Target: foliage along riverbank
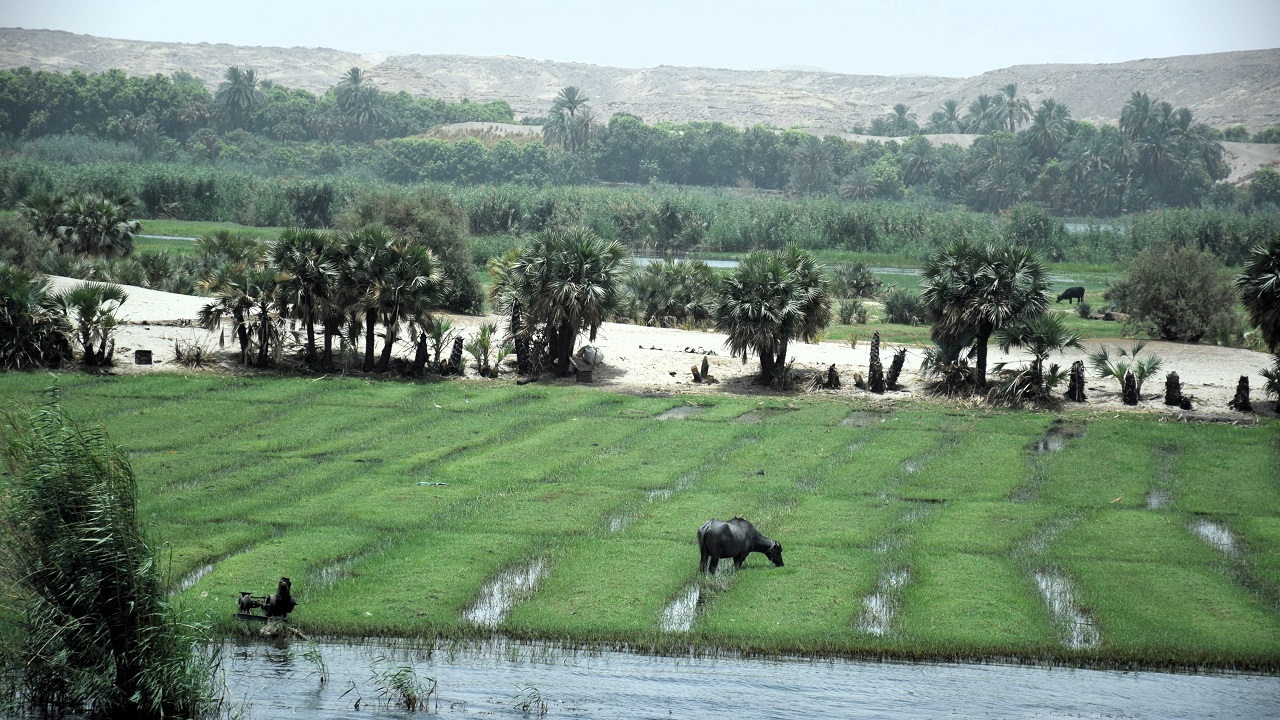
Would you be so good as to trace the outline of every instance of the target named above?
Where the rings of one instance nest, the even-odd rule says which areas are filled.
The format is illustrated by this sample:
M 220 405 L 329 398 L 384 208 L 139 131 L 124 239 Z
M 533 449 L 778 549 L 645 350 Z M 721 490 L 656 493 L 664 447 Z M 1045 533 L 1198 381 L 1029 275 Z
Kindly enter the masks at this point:
M 1152 668 L 1280 669 L 1280 429 L 1271 421 L 1256 427 L 1170 423 L 1142 415 L 1051 415 L 899 405 L 892 412 L 794 396 L 699 397 L 694 408 L 679 397 L 623 396 L 564 386 L 475 382 L 369 383 L 356 379 L 294 379 L 199 376 L 104 377 L 60 375 L 65 408 L 81 420 L 104 422 L 114 441 L 128 448 L 141 488 L 140 511 L 172 545 L 172 584 L 227 631 L 239 591 L 262 592 L 287 574 L 301 603 L 293 618 L 305 632 L 332 635 L 476 638 L 494 632 L 516 637 L 670 650 L 692 646 L 764 653 L 943 660 L 1010 658 L 1023 661 Z M 745 516 L 786 547 L 783 569 L 753 555 L 741 572 L 699 581 L 694 532 L 708 517 Z M 487 583 L 507 570 L 540 567 L 535 590 L 490 628 L 465 619 Z M 50 375 L 9 373 L 0 378 L 4 396 L 33 404 Z M 690 630 L 663 630 L 664 615 L 694 593 Z M 677 420 L 656 419 L 674 408 L 690 416 Z

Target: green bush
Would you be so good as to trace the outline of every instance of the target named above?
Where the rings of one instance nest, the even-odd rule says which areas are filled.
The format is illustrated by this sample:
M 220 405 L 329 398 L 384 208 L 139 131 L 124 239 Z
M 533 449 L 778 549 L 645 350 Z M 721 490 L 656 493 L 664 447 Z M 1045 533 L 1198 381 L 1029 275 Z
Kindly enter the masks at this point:
M 1216 324 L 1230 324 L 1226 317 L 1233 312 L 1237 299 L 1232 277 L 1209 252 L 1174 246 L 1164 246 L 1148 250 L 1135 257 L 1120 280 L 1111 284 L 1105 295 L 1106 299 L 1121 311 L 1130 314 L 1134 322 L 1153 336 L 1167 340 L 1198 342 Z
M 919 324 L 925 320 L 925 307 L 920 300 L 919 295 L 903 288 L 894 288 L 884 295 L 884 311 L 883 322 L 890 323 L 913 325 Z

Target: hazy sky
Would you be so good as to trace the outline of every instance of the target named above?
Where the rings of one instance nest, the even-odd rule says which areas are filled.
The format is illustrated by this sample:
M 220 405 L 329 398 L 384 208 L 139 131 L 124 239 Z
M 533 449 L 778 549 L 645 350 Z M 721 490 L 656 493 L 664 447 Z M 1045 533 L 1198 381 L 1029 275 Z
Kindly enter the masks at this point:
M 0 0 L 0 26 L 64 30 L 106 37 L 160 41 L 225 43 L 247 45 L 326 47 L 357 52 L 451 53 L 477 55 L 507 55 L 628 67 L 649 67 L 661 64 L 755 69 L 796 65 L 859 74 L 923 74 L 967 76 L 1016 64 L 1115 62 L 1140 58 L 1280 47 L 1280 0 L 972 0 L 968 2 L 839 0 L 633 0 L 625 3 L 600 0 L 309 0 L 217 0 L 114 1 L 110 0 Z

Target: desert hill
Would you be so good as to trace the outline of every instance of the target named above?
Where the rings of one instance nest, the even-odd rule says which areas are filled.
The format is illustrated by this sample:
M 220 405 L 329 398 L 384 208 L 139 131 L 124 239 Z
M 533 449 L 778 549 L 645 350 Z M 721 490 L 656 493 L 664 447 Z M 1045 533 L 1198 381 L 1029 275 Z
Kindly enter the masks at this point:
M 109 39 L 58 31 L 0 28 L 0 67 L 93 72 L 116 68 L 138 75 L 186 70 L 214 88 L 230 65 L 254 68 L 261 78 L 322 93 L 353 65 L 366 69 L 383 89 L 452 100 L 507 100 L 519 115 L 542 115 L 559 88 L 573 84 L 587 92 L 600 118 L 627 111 L 650 121 L 717 120 L 740 126 L 765 123 L 780 127 L 818 127 L 844 131 L 888 114 L 895 103 L 905 103 L 922 124 L 944 99 L 954 98 L 966 104 L 982 93 L 994 94 L 1003 85 L 1014 82 L 1033 105 L 1050 96 L 1067 105 L 1076 119 L 1116 123 L 1121 106 L 1135 89 L 1193 111 L 1197 119 L 1219 128 L 1241 123 L 1251 132 L 1280 123 L 1280 49 L 1259 50 L 1138 60 L 1111 64 L 1023 65 L 994 70 L 972 77 L 854 75 L 804 70 L 749 71 L 671 66 L 631 69 L 503 56 L 414 55 L 368 56 L 326 48 L 241 47 L 223 44 L 185 44 Z

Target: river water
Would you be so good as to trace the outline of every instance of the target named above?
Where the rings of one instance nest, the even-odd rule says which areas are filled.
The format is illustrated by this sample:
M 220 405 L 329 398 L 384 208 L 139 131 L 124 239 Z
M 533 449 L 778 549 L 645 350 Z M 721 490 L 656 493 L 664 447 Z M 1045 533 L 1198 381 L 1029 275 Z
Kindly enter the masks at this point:
M 825 718 L 848 717 L 907 718 L 1273 718 L 1280 709 L 1280 677 L 1126 672 L 998 665 L 882 663 L 872 662 L 653 657 L 619 652 L 571 652 L 540 645 L 497 642 L 462 650 L 437 648 L 430 652 L 398 646 L 292 642 L 285 645 L 250 644 L 225 647 L 222 660 L 230 700 L 239 704 L 246 718 L 405 718 L 420 715 L 388 706 L 388 677 L 407 667 L 418 686 L 436 689 L 426 704 L 429 711 L 451 717 L 539 717 L 544 706 L 548 718 Z

